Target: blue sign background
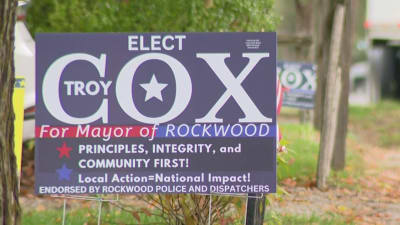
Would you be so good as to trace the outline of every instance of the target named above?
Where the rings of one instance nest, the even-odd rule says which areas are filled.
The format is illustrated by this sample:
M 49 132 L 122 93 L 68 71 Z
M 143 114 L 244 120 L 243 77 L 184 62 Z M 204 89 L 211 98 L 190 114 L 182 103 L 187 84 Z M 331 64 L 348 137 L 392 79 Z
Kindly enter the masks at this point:
M 214 192 L 243 193 L 250 192 L 261 193 L 276 192 L 276 33 L 159 33 L 125 34 L 38 34 L 36 41 L 36 170 L 36 193 L 43 194 L 122 193 L 141 193 L 158 192 L 165 193 Z M 160 53 L 172 57 L 181 63 L 189 73 L 191 84 L 191 93 L 190 100 L 182 113 L 165 123 L 157 124 L 158 129 L 152 139 L 131 133 L 125 137 L 113 137 L 107 138 L 77 135 L 78 125 L 83 129 L 86 125 L 97 126 L 103 132 L 109 127 L 118 128 L 125 126 L 133 126 L 132 130 L 153 126 L 153 124 L 141 122 L 126 114 L 121 107 L 121 102 L 116 95 L 117 90 L 116 85 L 121 69 L 132 59 L 150 53 Z M 161 117 L 169 112 L 178 96 L 176 78 L 172 68 L 165 62 L 153 59 L 145 61 L 136 68 L 130 90 L 123 90 L 127 98 L 132 98 L 135 106 L 140 113 L 148 117 Z M 240 85 L 262 115 L 272 119 L 272 122 L 251 121 L 240 124 L 239 119 L 246 116 L 236 99 L 231 96 L 218 111 L 217 118 L 222 118 L 224 123 L 199 123 L 195 120 L 205 116 L 227 90 L 231 91 L 221 79 L 216 74 L 208 63 L 195 54 L 206 53 L 231 54 L 223 61 L 236 79 L 250 61 L 242 53 L 268 53 L 269 57 L 261 58 Z M 108 123 L 104 123 L 102 119 L 80 125 L 61 120 L 48 109 L 53 105 L 43 99 L 57 98 L 44 83 L 45 76 L 59 76 L 58 91 L 58 99 L 65 113 L 76 118 L 86 117 L 95 113 L 106 98 L 107 102 Z M 101 78 L 95 66 L 86 60 L 77 60 L 66 65 L 59 74 L 49 72 L 49 68 L 60 58 L 71 54 L 85 54 L 99 59 L 102 54 L 106 55 L 105 76 Z M 129 39 L 131 35 L 143 36 L 143 47 L 151 47 L 150 41 L 153 36 L 184 35 L 181 44 L 176 40 L 168 39 L 166 47 L 175 46 L 172 50 L 165 49 L 155 50 L 129 50 Z M 179 145 L 197 147 L 203 146 L 203 152 L 165 153 L 153 152 L 153 148 Z M 138 163 L 142 162 L 142 166 L 130 166 L 107 168 L 98 165 L 92 169 L 89 162 L 102 160 L 127 161 Z M 112 81 L 105 96 L 102 87 L 95 96 L 88 93 L 96 90 L 95 84 L 78 92 L 79 87 L 74 85 L 78 82 L 87 85 L 91 80 L 95 83 Z M 148 93 L 142 84 L 150 84 L 154 76 L 158 85 L 165 84 L 160 93 L 162 99 L 152 96 L 146 100 Z M 98 153 L 89 150 L 99 146 L 112 146 L 113 150 L 121 148 L 122 153 Z M 167 160 L 183 159 L 178 167 L 157 167 L 155 163 Z M 161 173 L 163 177 L 169 176 L 182 177 L 177 182 L 155 180 Z M 227 134 L 215 135 L 215 129 L 229 128 Z M 173 136 L 165 130 L 168 125 L 175 128 Z M 130 176 L 126 183 L 112 178 Z M 186 134 L 186 127 L 195 127 L 194 133 Z M 131 152 L 140 145 L 145 151 Z M 65 134 L 57 133 L 63 128 L 67 129 Z M 190 181 L 197 176 L 201 181 Z M 211 128 L 210 134 L 203 132 Z M 211 147 L 205 152 L 206 145 Z M 136 46 L 140 47 L 139 38 Z

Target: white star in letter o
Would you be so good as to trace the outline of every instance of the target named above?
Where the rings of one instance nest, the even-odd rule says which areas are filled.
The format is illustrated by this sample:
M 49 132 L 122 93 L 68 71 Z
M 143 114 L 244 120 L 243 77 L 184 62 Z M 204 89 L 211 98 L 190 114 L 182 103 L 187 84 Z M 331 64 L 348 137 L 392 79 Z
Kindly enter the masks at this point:
M 161 92 L 168 84 L 160 83 L 157 80 L 154 74 L 153 75 L 149 83 L 146 83 L 140 84 L 141 87 L 145 89 L 146 92 L 145 101 L 146 102 L 152 98 L 154 97 L 158 99 L 162 102 L 163 100 Z

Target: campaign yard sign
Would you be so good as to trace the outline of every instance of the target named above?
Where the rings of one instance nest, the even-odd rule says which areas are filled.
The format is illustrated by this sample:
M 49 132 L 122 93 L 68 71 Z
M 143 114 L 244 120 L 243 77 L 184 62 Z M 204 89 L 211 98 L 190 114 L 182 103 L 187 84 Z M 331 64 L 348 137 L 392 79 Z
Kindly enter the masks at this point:
M 36 113 L 35 190 L 37 194 L 150 193 L 270 193 L 276 190 L 276 33 L 111 33 L 107 34 L 97 33 L 93 34 L 39 34 L 36 38 Z
M 316 70 L 315 65 L 306 63 L 293 62 L 285 61 L 277 61 L 277 72 L 283 88 L 284 88 L 282 105 L 285 106 L 304 109 L 314 109 L 314 99 L 316 88 Z

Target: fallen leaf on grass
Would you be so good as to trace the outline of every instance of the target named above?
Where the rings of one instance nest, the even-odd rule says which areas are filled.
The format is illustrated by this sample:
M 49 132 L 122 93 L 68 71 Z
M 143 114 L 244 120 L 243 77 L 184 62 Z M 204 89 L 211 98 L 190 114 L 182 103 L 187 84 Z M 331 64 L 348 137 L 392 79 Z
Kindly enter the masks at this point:
M 288 162 L 288 165 L 291 165 L 296 161 L 295 158 L 291 158 Z
M 132 211 L 132 215 L 140 224 L 141 221 L 139 213 L 134 211 L 133 213 Z
M 346 183 L 350 185 L 354 184 L 355 182 L 354 178 L 350 177 L 349 178 L 345 178 L 344 181 Z
M 345 216 L 349 216 L 353 215 L 353 210 L 351 208 L 347 208 L 349 207 L 342 205 L 340 205 L 336 208 L 338 209 L 338 213 Z
M 297 183 L 294 179 L 288 178 L 286 180 L 285 178 L 282 182 L 283 185 L 290 187 L 295 187 Z
M 152 215 L 150 211 L 146 208 L 141 208 L 141 209 L 143 212 L 144 213 L 148 216 L 150 217 Z
M 332 201 L 335 201 L 336 200 L 336 196 L 332 193 L 329 193 L 328 195 L 328 199 Z
M 46 210 L 45 206 L 44 206 L 40 204 L 36 207 L 36 211 L 41 212 Z
M 314 179 L 312 180 L 306 181 L 304 185 L 304 186 L 309 188 L 316 187 L 316 180 Z

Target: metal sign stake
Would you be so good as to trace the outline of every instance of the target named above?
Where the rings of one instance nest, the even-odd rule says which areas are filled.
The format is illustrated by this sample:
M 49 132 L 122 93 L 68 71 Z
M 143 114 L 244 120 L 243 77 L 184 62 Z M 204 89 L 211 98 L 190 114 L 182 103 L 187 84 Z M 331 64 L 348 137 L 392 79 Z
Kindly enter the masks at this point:
M 208 224 L 209 225 L 211 225 L 211 221 L 212 211 L 212 195 L 210 195 L 209 208 Z
M 65 198 L 64 197 L 63 208 L 63 214 L 62 221 L 62 225 L 65 225 L 66 211 L 66 203 L 67 199 Z
M 102 201 L 103 203 L 102 199 L 99 199 L 98 202 L 99 202 L 98 213 L 98 223 L 96 224 L 100 225 L 101 224 L 101 220 L 102 208 Z
M 247 201 L 245 224 L 248 225 L 261 225 L 263 224 L 265 208 L 265 203 L 266 199 L 264 195 L 260 198 L 254 198 L 254 196 L 258 196 L 257 195 L 253 193 L 249 193 Z

